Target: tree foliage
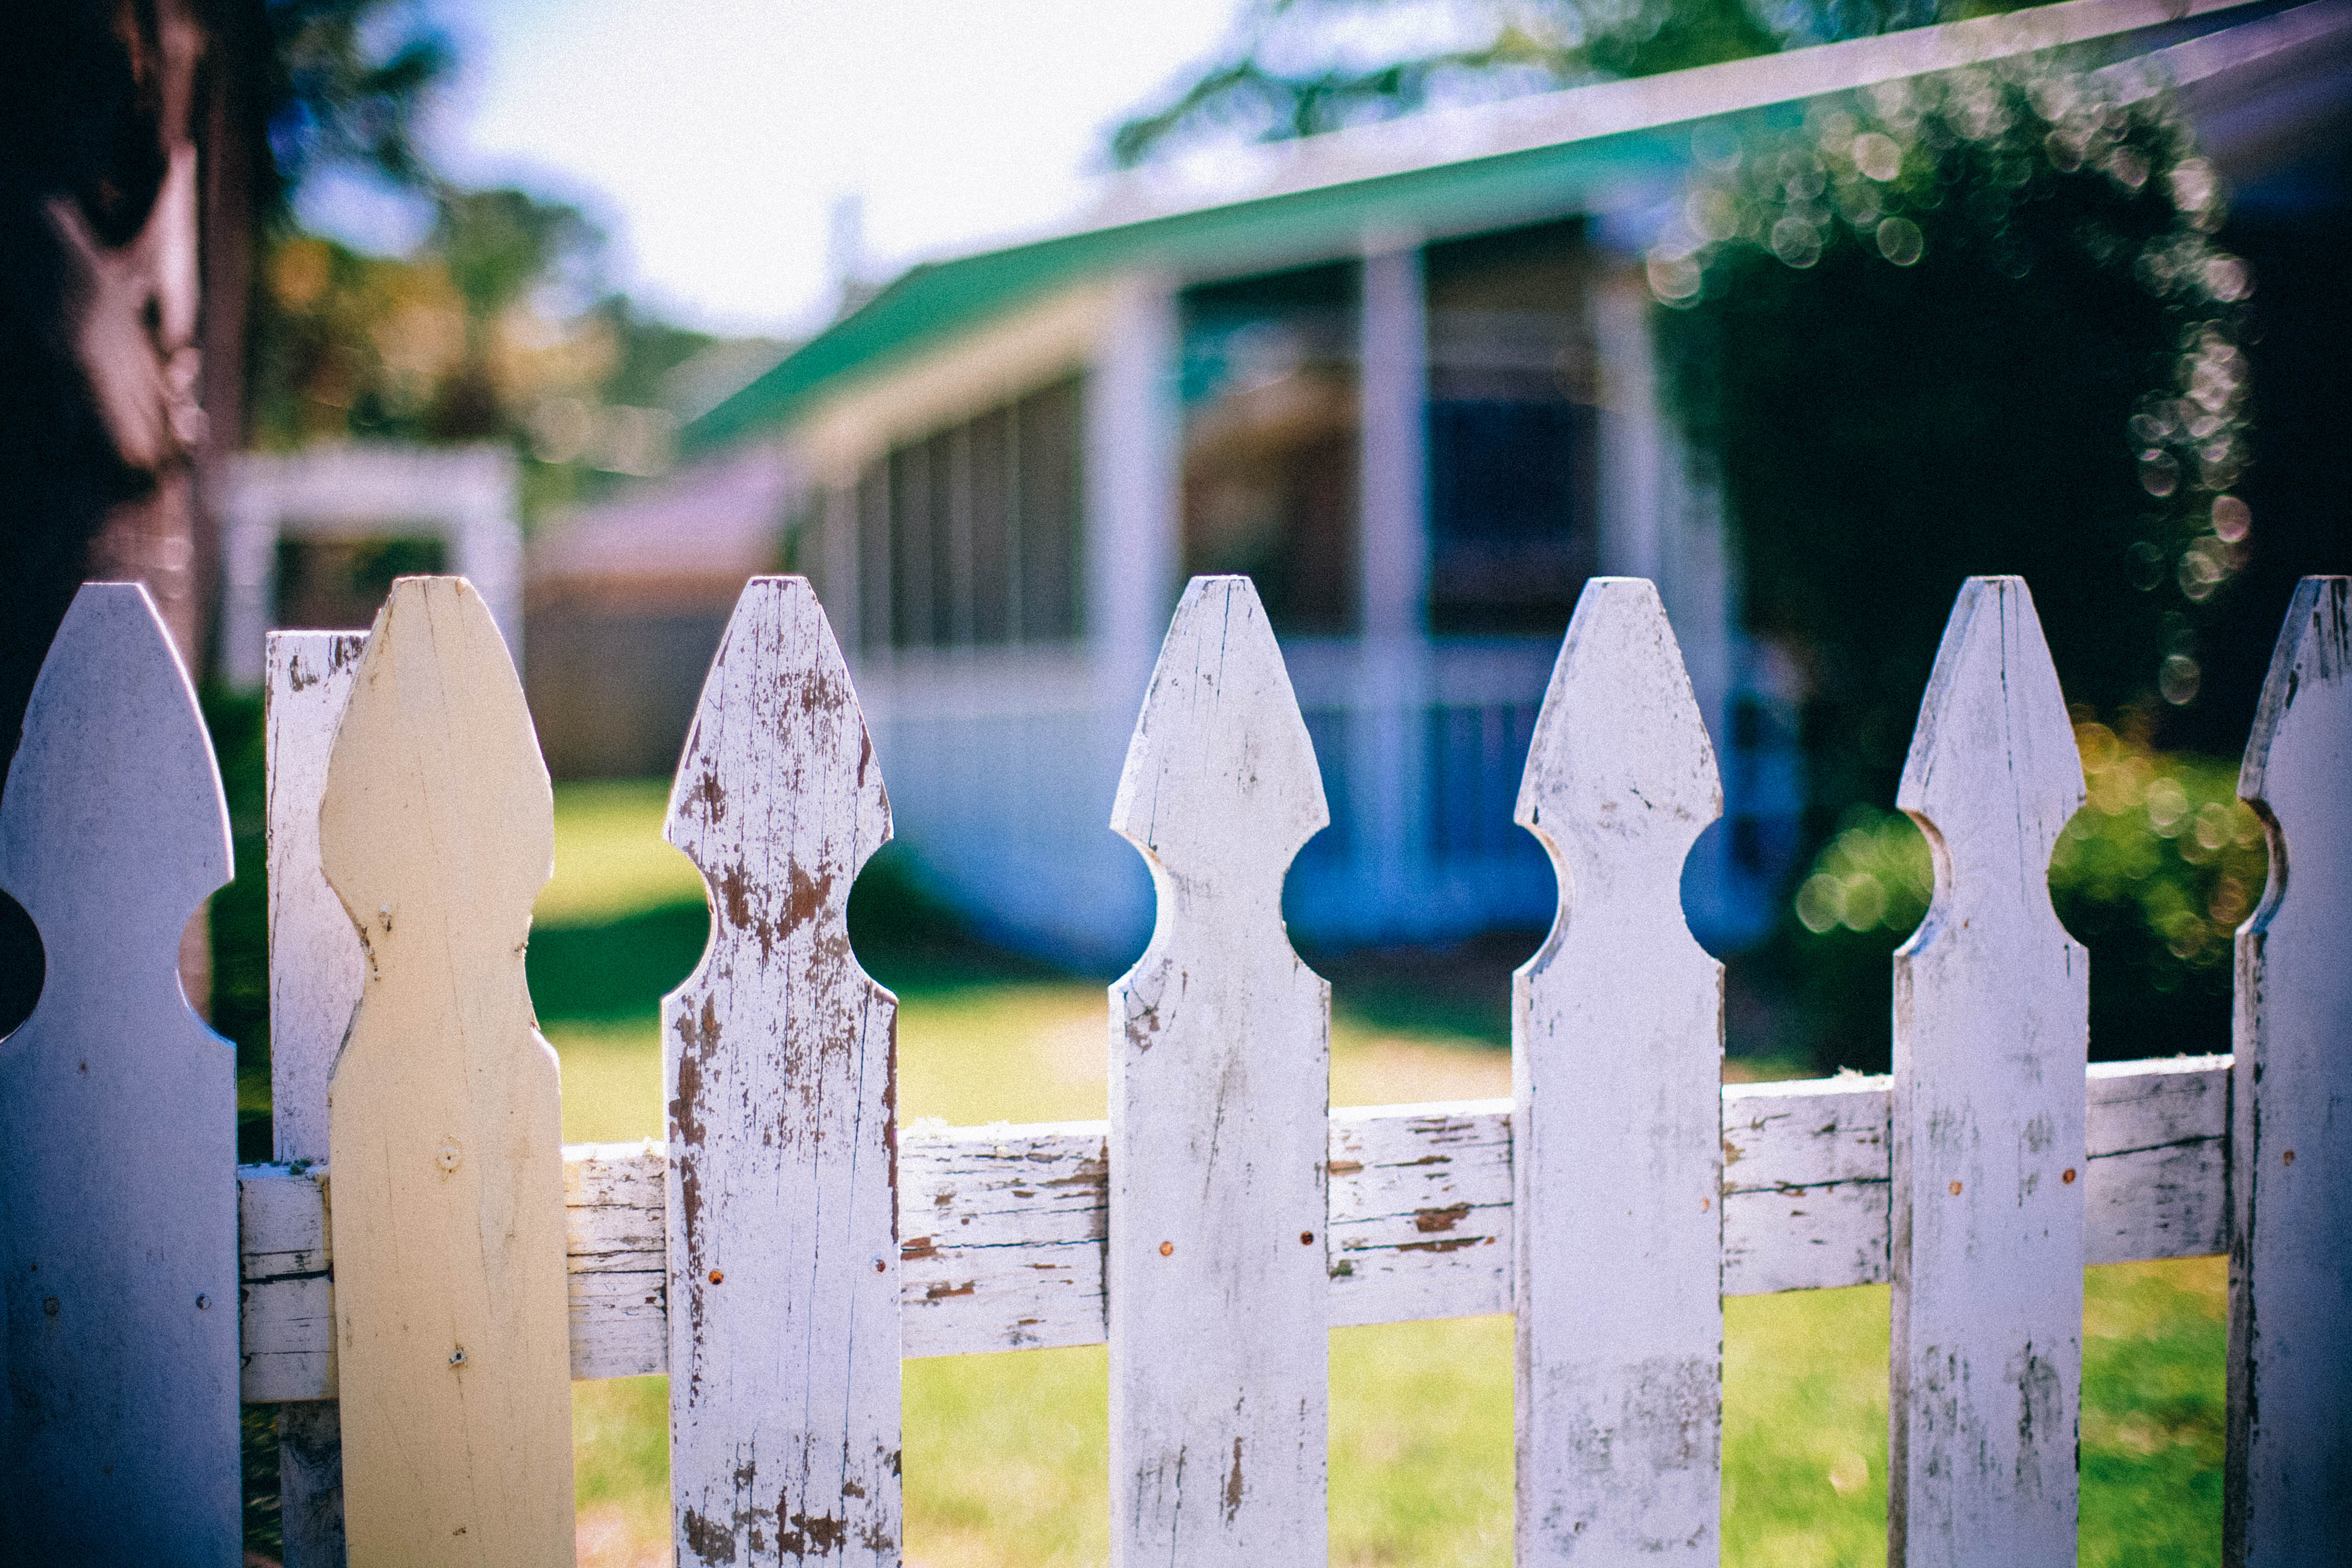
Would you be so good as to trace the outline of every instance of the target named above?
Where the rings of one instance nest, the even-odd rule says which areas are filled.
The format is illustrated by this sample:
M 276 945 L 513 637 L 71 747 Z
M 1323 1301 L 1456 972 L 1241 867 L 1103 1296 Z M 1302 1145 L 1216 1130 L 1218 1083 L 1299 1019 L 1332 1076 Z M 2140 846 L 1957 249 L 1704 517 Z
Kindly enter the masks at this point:
M 2248 269 L 2213 243 L 2224 212 L 2218 180 L 2164 95 L 2134 79 L 2012 65 L 1902 82 L 1811 107 L 1801 121 L 1700 132 L 1688 199 L 1647 260 L 1674 402 L 1694 447 L 1716 471 L 1734 529 L 1750 631 L 1780 646 L 1803 675 L 1809 816 L 1819 852 L 1777 941 L 1781 960 L 1811 996 L 1815 1047 L 1834 1060 L 1883 1060 L 1884 992 L 1839 982 L 1853 951 L 1882 963 L 1895 928 L 1827 907 L 1823 889 L 1852 879 L 1857 823 L 1890 804 L 1944 620 L 1961 578 L 1979 572 L 2025 574 L 2077 719 L 2132 737 L 2127 766 L 2173 782 L 2127 805 L 2152 812 L 2202 776 L 2193 760 L 2157 761 L 2166 715 L 2199 699 L 2200 621 L 2247 555 L 2252 517 L 2235 492 L 2247 461 L 2249 388 L 2242 339 Z M 2221 1036 L 2229 978 L 2212 941 L 2183 958 L 2181 911 L 2216 908 L 2209 876 L 2178 855 L 2099 856 L 2096 837 L 2081 858 L 2133 873 L 2053 879 L 2078 933 L 2096 942 L 2095 994 L 2095 1034 L 2149 1047 Z M 2145 990 L 2166 998 L 2153 1014 L 2128 1001 Z
M 1123 167 L 1212 145 L 1285 140 L 1441 107 L 1738 59 L 1795 45 L 1870 35 L 2008 5 L 1937 0 L 1247 0 L 1225 42 L 1200 73 L 1111 132 L 1109 156 Z

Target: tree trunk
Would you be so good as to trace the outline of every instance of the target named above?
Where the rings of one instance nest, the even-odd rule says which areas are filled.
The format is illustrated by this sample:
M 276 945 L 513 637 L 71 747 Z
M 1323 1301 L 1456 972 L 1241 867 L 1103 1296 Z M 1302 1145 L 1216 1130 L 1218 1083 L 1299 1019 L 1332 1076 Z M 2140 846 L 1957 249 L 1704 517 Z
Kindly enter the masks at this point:
M 21 17 L 0 65 L 0 361 L 10 368 L 0 391 L 0 756 L 12 760 L 38 667 L 79 583 L 98 578 L 144 582 L 191 672 L 204 671 L 218 555 L 198 497 L 207 456 L 234 449 L 242 425 L 243 359 L 256 141 L 251 85 L 264 44 L 248 6 L 225 5 L 201 14 L 193 0 L 58 0 Z M 13 904 L 0 910 L 0 1029 L 14 1026 L 37 998 L 43 961 L 30 924 Z M 182 963 L 188 995 L 202 1009 L 209 1005 L 209 943 L 204 919 L 192 921 Z

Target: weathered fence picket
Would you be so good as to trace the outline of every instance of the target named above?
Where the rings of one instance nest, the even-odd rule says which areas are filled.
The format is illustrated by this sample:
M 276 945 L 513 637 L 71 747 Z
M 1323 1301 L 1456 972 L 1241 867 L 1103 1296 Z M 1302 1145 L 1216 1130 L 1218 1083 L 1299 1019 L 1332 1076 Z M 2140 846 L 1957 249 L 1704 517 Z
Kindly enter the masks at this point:
M 2061 696 L 2022 583 L 1983 578 L 1963 589 L 1939 657 L 1900 798 L 1933 847 L 1936 903 L 1896 962 L 1895 1076 L 1720 1087 L 1721 973 L 1680 923 L 1679 866 L 1717 805 L 1711 758 L 1664 619 L 1647 584 L 1596 579 L 1562 647 L 1519 806 L 1561 869 L 1559 922 L 1515 988 L 1515 1100 L 1328 1111 L 1328 990 L 1288 947 L 1279 915 L 1284 871 L 1325 816 L 1313 753 L 1262 609 L 1245 579 L 1196 580 L 1179 608 L 1132 745 L 1113 821 L 1150 859 L 1162 909 L 1151 948 L 1114 991 L 1110 1121 L 894 1131 L 891 998 L 857 968 L 844 923 L 849 883 L 888 831 L 888 806 L 839 651 L 804 582 L 751 583 L 707 687 L 668 827 L 710 886 L 713 946 L 664 1012 L 672 1111 L 668 1143 L 560 1148 L 553 1058 L 531 1027 L 520 954 L 550 855 L 549 795 L 510 662 L 468 587 L 404 579 L 373 634 L 285 634 L 270 649 L 270 853 L 278 1163 L 241 1168 L 232 1209 L 233 1060 L 167 980 L 188 910 L 227 874 L 225 812 L 185 677 L 137 587 L 86 588 L 45 667 L 0 817 L 0 879 L 40 924 L 49 965 L 38 1012 L 0 1047 L 0 1250 L 8 1310 L 0 1527 L 67 1560 L 231 1563 L 236 1554 L 236 1397 L 284 1405 L 289 1568 L 335 1568 L 337 1445 L 349 1461 L 352 1562 L 558 1563 L 572 1556 L 568 1378 L 672 1371 L 675 1529 L 682 1563 L 898 1560 L 898 1370 L 902 1357 L 1110 1342 L 1118 1560 L 1314 1563 L 1325 1551 L 1326 1327 L 1517 1310 L 1520 1318 L 1519 1557 L 1704 1555 L 1717 1549 L 1721 1296 L 1894 1280 L 1892 1560 L 2043 1563 L 2072 1560 L 2082 1264 L 2233 1252 L 2227 1560 L 2301 1563 L 2336 1552 L 2348 1498 L 2352 1217 L 2336 1146 L 2352 1095 L 2344 1034 L 2352 844 L 2336 795 L 2352 763 L 2352 579 L 2306 582 L 2287 621 L 2241 785 L 2273 833 L 2273 887 L 2240 939 L 2237 1057 L 2084 1066 L 2084 960 L 2050 911 L 2046 863 L 2082 785 Z
M 2085 796 L 2079 757 L 2059 683 L 2021 578 L 1973 578 L 1962 586 L 1937 658 L 1897 798 L 1928 838 L 1937 879 L 1929 913 L 1895 958 L 1889 1563 L 1900 1564 L 2073 1564 L 2076 1549 L 2076 1445 L 2084 1247 L 2085 1098 L 2074 1089 L 2087 1064 L 2087 957 L 2055 918 L 2047 876 L 2057 837 Z
M 320 866 L 358 930 L 367 956 L 364 987 L 330 1085 L 331 1205 L 346 1533 L 352 1563 L 477 1563 L 497 1568 L 572 1562 L 573 1539 L 561 1132 L 556 1058 L 535 1029 L 522 965 L 532 900 L 552 870 L 551 795 L 513 666 L 486 605 L 462 579 L 400 579 L 369 637 L 331 755 L 320 820 Z
M 767 577 L 745 587 L 709 674 L 671 797 L 667 837 L 699 867 L 709 890 L 714 932 L 704 963 L 663 1005 L 668 1114 L 668 1322 L 675 1544 L 680 1564 L 836 1562 L 889 1568 L 898 1563 L 900 1525 L 898 1274 L 894 1063 L 896 998 L 866 976 L 850 950 L 845 909 L 857 869 L 890 836 L 889 808 L 841 651 L 805 579 Z
M 1291 951 L 1281 914 L 1282 880 L 1294 856 L 1329 818 L 1307 730 L 1256 590 L 1245 577 L 1195 578 L 1181 598 L 1156 666 L 1118 785 L 1110 825 L 1147 857 L 1159 898 L 1151 943 L 1110 994 L 1109 1219 L 1105 1267 L 1110 1351 L 1113 1563 L 1211 1567 L 1319 1563 L 1326 1557 L 1328 986 Z
M 272 1124 L 275 1159 L 324 1165 L 329 1154 L 329 1081 L 362 989 L 365 961 L 356 931 L 320 868 L 319 819 L 333 738 L 350 695 L 367 637 L 363 632 L 293 631 L 268 634 L 265 648 L 265 749 Z M 283 1568 L 343 1568 L 346 1559 L 342 1510 L 340 1412 L 331 1399 L 285 1404 L 278 1413 Z M 278 1257 L 277 1279 L 294 1287 L 283 1292 L 247 1292 L 247 1304 L 281 1305 L 331 1325 L 332 1307 L 323 1219 L 316 1257 Z M 331 1380 L 331 1366 L 274 1369 L 302 1379 Z M 331 1332 L 319 1361 L 331 1363 Z
M 2252 728 L 2238 792 L 2265 821 L 2272 848 L 2267 895 L 2238 936 L 2231 1258 L 2231 1300 L 2224 1532 L 2225 1562 L 2254 1568 L 2342 1560 L 2352 1509 L 2352 968 L 2344 954 L 2352 910 L 2352 577 L 2305 578 L 2290 605 Z
M 30 1562 L 221 1565 L 239 1555 L 235 1051 L 192 1012 L 179 984 L 177 956 L 184 926 L 233 870 L 223 788 L 188 678 L 143 586 L 115 583 L 80 588 L 38 674 L 0 812 L 0 884 L 29 914 L 44 942 L 46 972 L 36 1011 L 0 1044 L 0 1256 L 6 1318 L 0 1354 L 0 1540 Z
M 1515 818 L 1543 842 L 1559 876 L 1560 912 L 1547 942 L 1514 978 L 1513 1217 L 1517 1322 L 1517 1562 L 1565 1564 L 1578 1553 L 1710 1564 L 1719 1558 L 1723 1218 L 1722 967 L 1689 935 L 1679 900 L 1682 866 L 1699 834 L 1722 810 L 1716 759 L 1657 591 L 1646 580 L 1595 578 L 1583 588 L 1538 718 Z

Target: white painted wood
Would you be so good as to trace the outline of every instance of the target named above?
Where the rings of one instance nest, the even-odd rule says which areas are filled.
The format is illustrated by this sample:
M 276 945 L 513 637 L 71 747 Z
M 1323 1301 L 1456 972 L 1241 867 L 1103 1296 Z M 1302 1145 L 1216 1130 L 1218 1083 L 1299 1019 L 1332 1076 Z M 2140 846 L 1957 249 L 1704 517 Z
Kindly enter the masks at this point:
M 365 962 L 355 930 L 319 867 L 318 822 L 329 754 L 365 645 L 365 632 L 270 632 L 266 640 L 264 678 L 270 1031 L 273 1141 L 278 1161 L 324 1160 L 328 1152 L 328 1082 L 362 988 Z M 316 1409 L 287 1408 L 278 1416 L 283 1568 L 341 1568 L 347 1558 L 342 1524 L 339 1413 L 328 1405 Z M 326 1313 L 330 1301 L 323 1259 L 301 1289 L 309 1309 Z M 320 1373 L 306 1368 L 299 1375 L 316 1383 Z
M 38 927 L 47 959 L 43 989 L 32 1016 L 0 1044 L 0 1270 L 5 1270 L 5 1338 L 0 1342 L 0 1541 L 37 1562 L 223 1565 L 239 1560 L 234 1050 L 192 1012 L 179 984 L 177 957 L 184 927 L 232 871 L 226 802 L 191 684 L 145 588 L 136 584 L 90 584 L 79 589 L 42 665 L 0 807 L 0 882 Z
M 2344 952 L 2352 906 L 2352 577 L 2314 577 L 2298 585 L 2273 659 L 2242 768 L 2239 794 L 2260 813 L 2270 837 L 2270 882 L 2261 905 L 2238 934 L 2230 1358 L 2224 1561 L 2253 1567 L 2342 1561 L 2352 1508 L 2352 972 Z
M 1542 841 L 1559 878 L 1559 913 L 1546 943 L 1514 976 L 1513 1015 L 1517 1481 L 1516 1562 L 1562 1564 L 1578 1553 L 1713 1564 L 1719 1555 L 1722 1312 L 1722 968 L 1688 933 L 1678 896 L 1684 859 L 1722 805 L 1714 753 L 1656 590 L 1644 579 L 1594 577 L 1583 588 L 1538 717 L 1514 819 Z
M 320 822 L 320 864 L 367 948 L 365 987 L 330 1083 L 331 1209 L 346 1530 L 352 1563 L 463 1563 L 510 1568 L 572 1561 L 574 1545 L 558 1063 L 533 1024 L 523 967 L 532 901 L 552 870 L 551 795 L 519 681 L 487 606 L 462 578 L 397 579 L 371 634 L 331 754 Z
M 1107 1121 L 901 1130 L 901 1355 L 918 1358 L 1105 1342 L 1102 1263 L 1108 1213 Z M 1510 1102 L 1498 1100 L 1335 1110 L 1329 1134 L 1330 1323 L 1333 1327 L 1509 1311 L 1511 1245 Z M 1843 1078 L 1725 1088 L 1724 1290 L 1727 1296 L 1885 1282 L 1887 1278 L 1887 1078 Z M 2214 1255 L 2225 1247 L 2223 1168 L 2229 1057 L 2095 1065 L 2089 1071 L 2088 1263 Z M 570 1145 L 565 1168 L 573 1377 L 588 1380 L 667 1371 L 665 1151 L 662 1144 Z M 331 1396 L 331 1284 L 323 1269 L 321 1167 L 298 1173 L 283 1165 L 242 1167 L 247 1403 Z
M 366 632 L 298 631 L 268 634 L 264 683 L 273 1142 L 278 1161 L 324 1160 L 328 1155 L 327 1085 L 361 992 L 366 962 L 357 932 L 319 867 L 319 806 L 325 789 L 329 754 L 365 646 Z
M 709 889 L 714 934 L 701 966 L 663 1004 L 671 1159 L 667 1184 L 669 1275 L 676 1310 L 668 1318 L 675 1544 L 681 1564 L 832 1562 L 895 1566 L 900 1549 L 898 1304 L 894 1056 L 896 1000 L 860 969 L 848 943 L 845 906 L 858 868 L 890 836 L 889 808 L 850 679 L 813 589 L 800 577 L 764 577 L 747 584 L 712 667 L 672 795 L 666 835 L 700 868 Z
M 2022 579 L 1979 576 L 1963 584 L 1941 644 L 1897 797 L 1931 845 L 1937 884 L 1928 915 L 1895 957 L 1891 1234 L 1893 1300 L 1889 1562 L 1900 1564 L 2073 1564 L 2076 1548 L 2076 1458 L 2084 1238 L 2085 1099 L 2073 1088 L 2087 1069 L 2087 956 L 2060 925 L 2048 898 L 2048 865 L 2057 837 L 2084 797 L 2079 758 L 2063 695 Z
M 1109 1335 L 1112 1563 L 1129 1568 L 1174 1562 L 1194 1568 L 1320 1563 L 1326 1557 L 1328 987 L 1290 949 L 1281 915 L 1282 880 L 1294 856 L 1329 820 L 1311 744 L 1260 600 L 1246 577 L 1196 577 L 1177 607 L 1132 739 L 1110 823 L 1146 856 L 1160 899 L 1150 947 L 1110 991 L 1110 1212 L 1106 1268 Z

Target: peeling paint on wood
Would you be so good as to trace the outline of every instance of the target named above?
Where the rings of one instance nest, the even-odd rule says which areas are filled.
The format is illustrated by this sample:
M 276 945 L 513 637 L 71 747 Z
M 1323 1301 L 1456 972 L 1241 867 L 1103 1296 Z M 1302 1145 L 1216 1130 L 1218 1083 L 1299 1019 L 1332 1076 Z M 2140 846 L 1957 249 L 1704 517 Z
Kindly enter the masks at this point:
M 1181 1563 L 1199 1568 L 1323 1562 L 1326 1554 L 1328 987 L 1290 949 L 1281 914 L 1282 881 L 1294 856 L 1329 818 L 1311 744 L 1261 602 L 1246 577 L 1203 577 L 1192 582 L 1173 616 L 1127 757 L 1110 822 L 1149 861 L 1160 902 L 1150 946 L 1110 992 L 1110 1194 L 1108 1257 L 1113 1564 Z
M 1516 1562 L 1562 1564 L 1578 1555 L 1714 1564 L 1719 1555 L 1722 1288 L 1722 969 L 1688 933 L 1678 898 L 1683 864 L 1698 836 L 1722 811 L 1715 759 L 1681 657 L 1654 585 L 1639 578 L 1593 578 L 1583 590 L 1538 716 L 1515 819 L 1541 840 L 1559 876 L 1559 913 L 1547 942 L 1514 977 L 1514 1222 L 1517 1360 Z
M 906 1358 L 1097 1343 L 1107 1338 L 1101 1271 L 1108 1213 L 1107 1121 L 902 1130 L 899 1164 L 909 1234 L 901 1240 L 900 1347 Z M 1500 1100 L 1335 1110 L 1330 1117 L 1328 1322 L 1336 1327 L 1509 1311 L 1511 1207 L 1510 1102 Z M 1885 1282 L 1888 1237 L 1887 1078 L 1845 1078 L 1725 1087 L 1725 1294 L 1738 1295 Z M 2228 1056 L 2093 1065 L 2089 1071 L 2088 1263 L 2203 1256 L 2222 1252 Z M 568 1146 L 565 1167 L 573 1377 L 585 1380 L 667 1371 L 665 1149 L 650 1143 Z M 240 1169 L 247 1291 L 245 1398 L 248 1404 L 327 1397 L 331 1287 L 323 1253 L 323 1169 L 258 1165 Z M 1416 1248 L 1415 1214 L 1433 1203 L 1467 1204 L 1470 1213 L 1445 1239 L 1475 1243 L 1444 1254 Z
M 1897 798 L 1930 844 L 1937 884 L 1928 915 L 1895 958 L 1892 1133 L 1890 1562 L 1917 1567 L 1991 1563 L 2034 1568 L 2075 1562 L 2076 1458 L 2085 1217 L 2084 1184 L 2063 1179 L 2087 1160 L 2084 1079 L 2087 1056 L 2087 956 L 2061 926 L 2049 900 L 2048 867 L 2056 838 L 2084 797 L 2079 758 L 2060 687 L 2022 579 L 1988 576 L 1963 584 L 1939 649 Z
M 518 679 L 487 606 L 462 578 L 398 579 L 369 637 L 331 756 L 320 821 L 320 861 L 367 952 L 364 988 L 329 1089 L 332 1241 L 347 1541 L 354 1565 L 427 1563 L 506 1568 L 572 1562 L 574 1549 L 559 1088 L 556 1058 L 535 1028 L 523 972 L 532 900 L 551 873 L 551 795 Z
M 265 742 L 272 1122 L 277 1159 L 325 1161 L 329 1152 L 328 1083 L 362 990 L 365 962 L 355 929 L 319 867 L 319 817 L 331 746 L 366 643 L 365 632 L 295 631 L 268 633 L 265 646 Z M 330 1405 L 280 1412 L 281 1554 L 284 1568 L 344 1568 L 339 1413 Z M 330 1310 L 322 1253 L 316 1276 L 306 1277 L 299 1310 Z M 272 1376 L 292 1378 L 309 1369 L 272 1368 Z M 247 1292 L 247 1310 L 270 1296 Z M 332 1384 L 331 1338 L 323 1377 Z
M 2224 1561 L 2258 1568 L 2343 1560 L 2352 1505 L 2352 968 L 2344 962 L 2344 938 L 2352 923 L 2352 577 L 2313 577 L 2298 585 L 2273 658 L 2242 772 L 2239 793 L 2261 816 L 2271 837 L 2270 881 L 2263 902 L 2237 936 L 2236 1082 L 2232 1185 L 2231 1300 L 2224 1528 Z
M 90 584 L 79 589 L 41 667 L 0 811 L 0 883 L 28 912 L 44 942 L 47 974 L 34 1014 L 0 1044 L 0 1274 L 4 1274 L 5 1405 L 0 1405 L 0 1539 L 24 1561 L 222 1566 L 239 1559 L 234 1051 L 188 1008 L 176 968 L 182 931 L 203 900 L 232 875 L 226 810 L 194 691 L 145 589 L 135 584 Z
M 895 998 L 864 974 L 849 947 L 845 906 L 858 868 L 889 837 L 889 807 L 845 662 L 806 580 L 768 577 L 747 584 L 709 674 L 672 795 L 667 836 L 699 867 L 710 891 L 714 932 L 702 965 L 663 1005 L 671 1158 L 667 1183 L 674 1529 L 681 1564 L 838 1563 L 887 1568 L 900 1560 L 899 1300 L 894 1092 Z

